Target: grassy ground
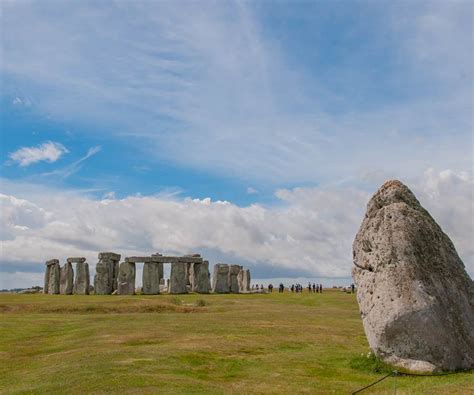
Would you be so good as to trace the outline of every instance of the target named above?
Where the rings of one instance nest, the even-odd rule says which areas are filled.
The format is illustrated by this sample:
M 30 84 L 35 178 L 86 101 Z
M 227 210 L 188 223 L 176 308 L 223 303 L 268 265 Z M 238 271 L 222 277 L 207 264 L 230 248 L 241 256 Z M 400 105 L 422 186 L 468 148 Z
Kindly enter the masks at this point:
M 184 393 L 188 394 L 305 393 L 317 394 L 350 393 L 383 376 L 387 368 L 366 356 L 368 349 L 354 296 L 337 291 L 327 291 L 322 294 L 219 295 L 101 296 L 23 295 L 0 295 L 0 393 Z M 402 377 L 388 380 L 362 393 L 393 393 L 395 385 L 398 394 L 474 394 L 474 373 L 464 373 L 443 377 L 421 378 Z

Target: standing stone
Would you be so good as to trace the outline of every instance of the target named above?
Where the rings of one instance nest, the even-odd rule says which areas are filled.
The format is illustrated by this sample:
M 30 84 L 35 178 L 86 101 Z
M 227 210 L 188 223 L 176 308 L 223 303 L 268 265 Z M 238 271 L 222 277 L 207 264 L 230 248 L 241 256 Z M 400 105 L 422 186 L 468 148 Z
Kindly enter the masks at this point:
M 53 294 L 59 294 L 60 292 L 60 269 L 59 260 L 54 259 L 49 261 L 45 264 L 48 266 L 48 292 L 46 293 Z
M 231 264 L 230 266 L 229 264 L 229 272 L 228 276 L 229 288 L 230 293 L 239 293 L 238 275 L 241 270 L 242 270 L 242 266 L 238 265 Z
M 74 294 L 87 295 L 89 294 L 90 279 L 89 272 L 89 266 L 87 262 L 85 262 L 85 257 L 83 262 L 77 262 L 76 267 L 76 273 L 74 285 Z
M 250 292 L 250 285 L 251 281 L 250 270 L 248 269 L 241 269 L 238 275 L 239 294 L 240 293 L 245 293 Z
M 104 294 L 110 294 L 117 289 L 117 278 L 119 269 L 118 266 L 121 255 L 109 252 L 103 252 L 99 254 L 99 261 L 96 266 L 96 273 L 94 279 L 94 284 L 95 294 L 99 295 Z
M 187 263 L 183 262 L 176 262 L 171 264 L 171 270 L 169 288 L 169 292 L 172 294 L 178 294 L 187 293 Z
M 411 191 L 399 181 L 388 181 L 376 192 L 367 205 L 367 211 L 353 244 L 353 277 L 357 287 L 357 297 L 365 331 L 369 344 L 374 353 L 387 362 L 409 370 L 425 372 L 444 370 L 469 369 L 474 367 L 474 286 L 450 239 L 418 201 Z
M 162 269 L 163 263 L 148 262 L 144 264 L 143 270 L 142 285 L 143 283 L 142 289 L 142 293 L 151 295 L 160 293 L 160 286 L 161 278 L 159 273 L 163 271 Z M 161 270 L 159 269 L 161 265 Z
M 227 264 L 217 263 L 219 264 L 214 265 L 214 268 L 212 282 L 212 288 L 213 292 L 218 293 L 229 293 L 230 288 L 229 285 L 229 265 Z
M 69 261 L 62 267 L 60 267 L 60 294 L 69 295 L 73 294 L 74 277 L 74 273 L 72 265 Z
M 50 293 L 50 289 L 49 285 L 50 283 L 51 269 L 53 265 L 58 264 L 59 266 L 59 260 L 55 259 L 51 259 L 53 260 L 48 260 L 45 264 L 45 271 L 44 282 L 43 293 L 46 294 Z
M 204 261 L 201 263 L 195 263 L 192 265 L 190 277 L 191 283 L 191 291 L 198 293 L 210 293 L 209 268 L 209 261 Z
M 135 263 L 131 262 L 121 262 L 119 268 L 117 283 L 117 293 L 120 295 L 131 295 L 135 294 L 135 284 L 136 268 Z

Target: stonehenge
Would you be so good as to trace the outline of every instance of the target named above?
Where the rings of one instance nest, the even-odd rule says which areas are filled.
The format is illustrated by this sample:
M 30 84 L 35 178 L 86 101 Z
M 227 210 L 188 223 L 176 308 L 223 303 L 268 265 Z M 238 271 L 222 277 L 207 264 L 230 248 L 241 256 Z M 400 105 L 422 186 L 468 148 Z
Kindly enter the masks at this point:
M 241 265 L 218 264 L 214 265 L 214 275 L 211 288 L 211 278 L 209 268 L 209 261 L 205 260 L 198 254 L 179 256 L 164 256 L 158 253 L 147 256 L 135 256 L 127 257 L 120 263 L 121 255 L 113 252 L 99 252 L 94 278 L 94 287 L 93 292 L 97 295 L 133 295 L 137 292 L 146 295 L 157 295 L 166 291 L 171 294 L 200 293 L 244 293 L 250 291 L 250 274 L 248 269 L 243 269 Z M 69 257 L 62 268 L 58 259 L 48 260 L 45 264 L 45 272 L 43 293 L 48 294 L 87 295 L 91 292 L 89 266 L 84 257 Z M 143 263 L 142 282 L 142 287 L 136 290 L 136 263 Z M 171 264 L 170 278 L 165 280 L 163 267 L 165 263 Z
M 250 292 L 250 282 L 251 284 L 250 270 L 248 269 L 244 269 L 242 268 L 239 273 L 237 279 L 238 281 L 239 293 L 245 293 Z
M 60 267 L 60 294 L 67 295 L 69 295 L 73 293 L 74 274 L 71 262 L 68 261 L 63 267 Z
M 228 281 L 229 285 L 229 292 L 232 293 L 239 293 L 238 275 L 242 269 L 242 266 L 236 265 L 229 265 Z
M 74 294 L 85 295 L 89 294 L 90 279 L 89 272 L 89 266 L 85 258 L 80 258 L 80 260 L 76 262 L 76 274 L 74 284 Z
M 59 260 L 55 259 L 51 259 L 46 262 L 45 279 L 44 285 L 43 292 L 47 294 L 59 294 L 60 290 L 60 271 Z
M 212 289 L 214 293 L 229 293 L 230 289 L 229 284 L 229 265 L 227 264 L 217 263 L 214 267 L 212 282 Z
M 94 289 L 96 294 L 110 294 L 117 289 L 117 279 L 119 268 L 119 263 L 121 255 L 110 252 L 102 252 L 98 254 L 99 261 L 96 266 L 96 273 L 94 279 Z

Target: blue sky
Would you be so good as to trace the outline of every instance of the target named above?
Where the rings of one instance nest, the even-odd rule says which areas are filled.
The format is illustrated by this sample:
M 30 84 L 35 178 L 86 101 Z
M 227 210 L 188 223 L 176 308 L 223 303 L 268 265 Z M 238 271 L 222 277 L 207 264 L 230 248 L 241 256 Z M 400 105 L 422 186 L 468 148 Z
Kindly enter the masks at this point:
M 362 215 L 367 198 L 385 179 L 396 177 L 408 183 L 456 243 L 469 271 L 473 273 L 472 222 L 464 218 L 472 214 L 472 90 L 472 3 L 462 2 L 263 1 L 259 2 L 32 2 L 2 2 L 1 118 L 2 192 L 5 196 L 3 249 L 2 270 L 13 274 L 3 282 L 19 284 L 26 273 L 37 273 L 53 247 L 60 258 L 79 251 L 89 232 L 114 232 L 102 242 L 125 251 L 202 249 L 215 258 L 243 262 L 269 275 L 342 277 L 350 275 L 350 243 Z M 143 237 L 148 243 L 125 243 L 125 236 L 92 219 L 92 208 L 106 200 L 117 206 L 129 201 L 131 210 L 143 211 L 149 199 L 155 199 L 147 214 L 165 220 L 157 207 L 173 203 L 178 212 L 207 219 L 210 226 L 223 230 L 213 243 L 208 240 L 205 229 L 188 230 L 186 220 L 155 241 L 156 225 L 144 226 Z M 68 240 L 52 236 L 60 215 L 70 218 Z M 354 203 L 353 213 L 333 204 L 345 196 Z M 102 247 L 88 242 L 84 254 L 94 260 L 93 251 Z M 227 217 L 218 201 L 226 201 L 234 214 Z M 122 223 L 140 227 L 133 219 L 122 217 Z M 29 218 L 36 209 L 43 220 Z M 203 202 L 199 209 L 192 207 L 196 198 Z M 18 252 L 27 245 L 32 253 Z M 258 238 L 265 228 L 269 235 Z M 271 232 L 274 220 L 279 229 Z M 460 221 L 451 221 L 456 212 Z M 78 205 L 67 205 L 68 198 Z

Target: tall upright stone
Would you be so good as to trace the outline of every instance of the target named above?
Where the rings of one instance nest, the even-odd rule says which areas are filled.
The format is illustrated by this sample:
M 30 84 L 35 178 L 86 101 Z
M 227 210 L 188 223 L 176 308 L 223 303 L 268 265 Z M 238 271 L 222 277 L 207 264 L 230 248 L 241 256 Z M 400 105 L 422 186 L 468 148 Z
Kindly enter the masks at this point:
M 357 289 L 357 298 L 367 339 L 373 352 L 385 361 L 408 370 L 427 372 L 443 370 L 470 369 L 474 367 L 474 285 L 449 238 L 406 186 L 398 181 L 388 181 L 376 192 L 367 205 L 367 211 L 353 244 L 353 276 Z
M 201 263 L 193 263 L 192 265 L 190 274 L 191 288 L 192 291 L 198 293 L 210 293 L 209 268 L 209 261 L 204 261 Z
M 239 293 L 238 275 L 241 270 L 242 270 L 242 266 L 238 265 L 231 264 L 230 266 L 229 264 L 229 271 L 228 275 L 229 289 L 230 293 Z
M 245 293 L 250 292 L 250 285 L 251 281 L 250 270 L 248 269 L 241 269 L 238 275 L 238 279 L 239 293 Z
M 150 262 L 146 262 L 143 267 L 142 288 L 142 293 L 145 294 L 151 295 L 160 293 L 160 287 L 161 279 L 160 275 L 163 271 L 162 269 L 163 265 L 162 263 Z
M 135 294 L 135 287 L 136 267 L 134 262 L 121 262 L 119 268 L 117 283 L 117 293 L 120 295 L 131 295 Z
M 212 289 L 214 293 L 229 293 L 230 289 L 229 284 L 229 266 L 230 265 L 226 264 L 219 263 L 214 265 L 213 275 L 212 280 Z
M 96 266 L 96 273 L 94 279 L 94 285 L 95 293 L 99 295 L 104 294 L 110 294 L 117 289 L 117 279 L 119 268 L 118 267 L 121 255 L 110 252 L 102 252 L 98 255 L 99 261 Z
M 171 263 L 171 270 L 169 288 L 169 292 L 172 294 L 180 294 L 187 293 L 187 262 L 177 262 Z
M 72 265 L 70 262 L 66 262 L 63 267 L 60 267 L 60 294 L 69 295 L 73 294 L 74 278 L 74 273 Z
M 82 258 L 81 260 L 76 262 L 75 278 L 74 285 L 74 294 L 84 295 L 88 295 L 89 293 L 90 278 L 89 271 L 89 266 L 87 262 L 85 262 L 86 258 Z
M 50 293 L 55 294 L 59 293 L 59 260 L 57 259 L 50 259 L 45 264 L 45 271 L 44 282 L 43 293 L 46 294 Z M 55 280 L 57 274 L 58 282 L 56 285 Z M 53 283 L 51 283 L 51 279 L 53 276 Z M 56 269 L 56 265 L 57 267 L 58 269 Z

